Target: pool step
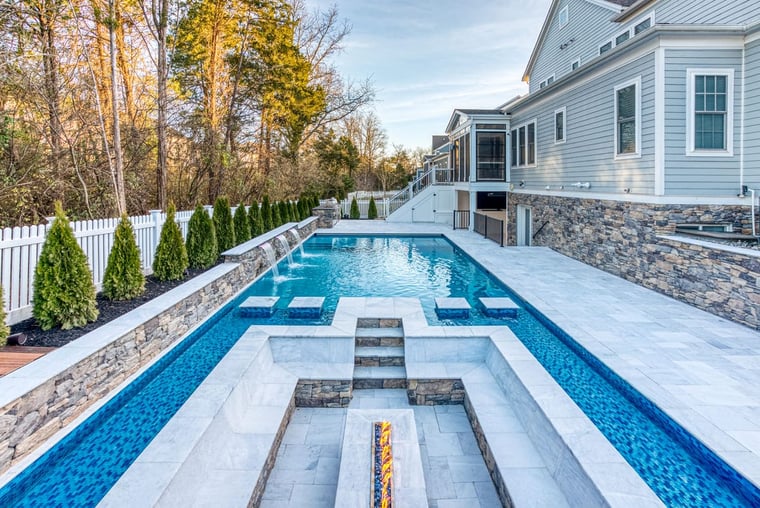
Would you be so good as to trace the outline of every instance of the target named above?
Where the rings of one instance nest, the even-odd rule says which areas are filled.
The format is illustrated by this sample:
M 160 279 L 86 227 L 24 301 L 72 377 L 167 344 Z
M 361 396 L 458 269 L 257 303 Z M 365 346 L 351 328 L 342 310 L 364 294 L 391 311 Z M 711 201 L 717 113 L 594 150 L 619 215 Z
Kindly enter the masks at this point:
M 397 366 L 404 366 L 404 348 L 401 346 L 390 346 L 386 347 L 355 347 L 355 365 L 358 367 L 374 367 Z
M 404 366 L 394 366 L 390 367 L 354 367 L 353 389 L 407 389 L 407 383 L 406 370 Z
M 368 320 L 358 323 L 355 336 L 355 360 L 353 389 L 407 389 L 407 378 L 405 366 L 404 347 L 404 332 L 399 320 Z
M 358 347 L 396 347 L 404 345 L 404 335 L 402 327 L 385 327 L 381 328 L 356 328 L 355 345 Z

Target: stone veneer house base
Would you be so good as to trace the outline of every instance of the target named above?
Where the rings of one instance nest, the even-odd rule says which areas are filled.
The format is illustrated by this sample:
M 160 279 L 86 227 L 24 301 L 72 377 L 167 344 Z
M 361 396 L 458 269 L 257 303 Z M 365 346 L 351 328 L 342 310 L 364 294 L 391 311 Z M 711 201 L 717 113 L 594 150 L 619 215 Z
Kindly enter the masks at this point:
M 760 328 L 760 251 L 732 247 L 675 235 L 675 224 L 692 222 L 733 224 L 736 231 L 747 231 L 747 206 L 676 205 L 575 198 L 549 195 L 510 193 L 508 216 L 509 245 L 515 245 L 517 206 L 531 207 L 532 213 L 533 246 L 548 246 L 565 255 L 715 314 L 755 328 Z

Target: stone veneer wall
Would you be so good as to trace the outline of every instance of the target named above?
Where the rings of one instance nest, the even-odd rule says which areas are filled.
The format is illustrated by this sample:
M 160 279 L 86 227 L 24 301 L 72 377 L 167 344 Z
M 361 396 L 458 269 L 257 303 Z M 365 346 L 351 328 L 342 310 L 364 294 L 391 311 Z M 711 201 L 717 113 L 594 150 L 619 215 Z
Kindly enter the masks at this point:
M 733 223 L 735 231 L 751 231 L 747 206 L 685 205 L 651 204 L 511 193 L 509 197 L 509 245 L 516 245 L 516 205 L 524 205 L 532 208 L 533 232 L 537 233 L 531 245 L 549 247 L 568 256 L 707 311 L 760 330 L 760 252 L 746 254 L 680 241 L 675 237 L 662 237 L 675 232 L 676 223 L 699 222 Z
M 460 379 L 409 379 L 407 387 L 407 396 L 410 404 L 423 406 L 426 405 L 450 405 L 463 404 L 465 397 L 465 391 L 463 383 Z
M 348 407 L 352 397 L 352 389 L 353 379 L 341 380 L 313 380 L 299 379 L 295 391 L 295 403 L 296 407 L 340 408 Z
M 257 245 L 239 256 L 226 256 L 224 261 L 238 263 L 237 267 L 159 314 L 112 341 L 100 350 L 66 369 L 0 409 L 0 474 L 23 458 L 94 403 L 104 396 L 221 306 L 269 267 L 262 249 Z M 299 236 L 304 239 L 316 230 L 318 220 L 313 220 L 298 228 Z M 278 259 L 286 253 L 279 242 L 271 242 L 277 253 Z M 286 235 L 291 249 L 297 244 L 291 235 Z

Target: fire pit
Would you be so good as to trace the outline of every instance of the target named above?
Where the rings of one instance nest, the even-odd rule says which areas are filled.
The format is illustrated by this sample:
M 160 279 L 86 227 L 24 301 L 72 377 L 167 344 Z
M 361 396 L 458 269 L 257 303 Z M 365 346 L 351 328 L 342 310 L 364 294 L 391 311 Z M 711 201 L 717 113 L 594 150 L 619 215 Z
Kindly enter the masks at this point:
M 393 508 L 392 496 L 393 484 L 393 461 L 391 443 L 391 423 L 388 421 L 382 421 L 373 423 L 373 473 L 372 482 L 373 490 L 372 494 L 373 508 Z

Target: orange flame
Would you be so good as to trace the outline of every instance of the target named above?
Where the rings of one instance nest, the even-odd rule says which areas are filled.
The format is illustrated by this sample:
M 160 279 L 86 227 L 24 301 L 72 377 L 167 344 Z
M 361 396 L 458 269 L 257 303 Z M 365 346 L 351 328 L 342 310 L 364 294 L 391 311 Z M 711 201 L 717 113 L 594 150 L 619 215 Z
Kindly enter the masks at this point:
M 391 423 L 387 421 L 379 422 L 380 432 L 379 446 L 380 450 L 381 469 L 380 473 L 381 489 L 380 508 L 392 508 L 392 486 L 393 462 L 391 444 Z

